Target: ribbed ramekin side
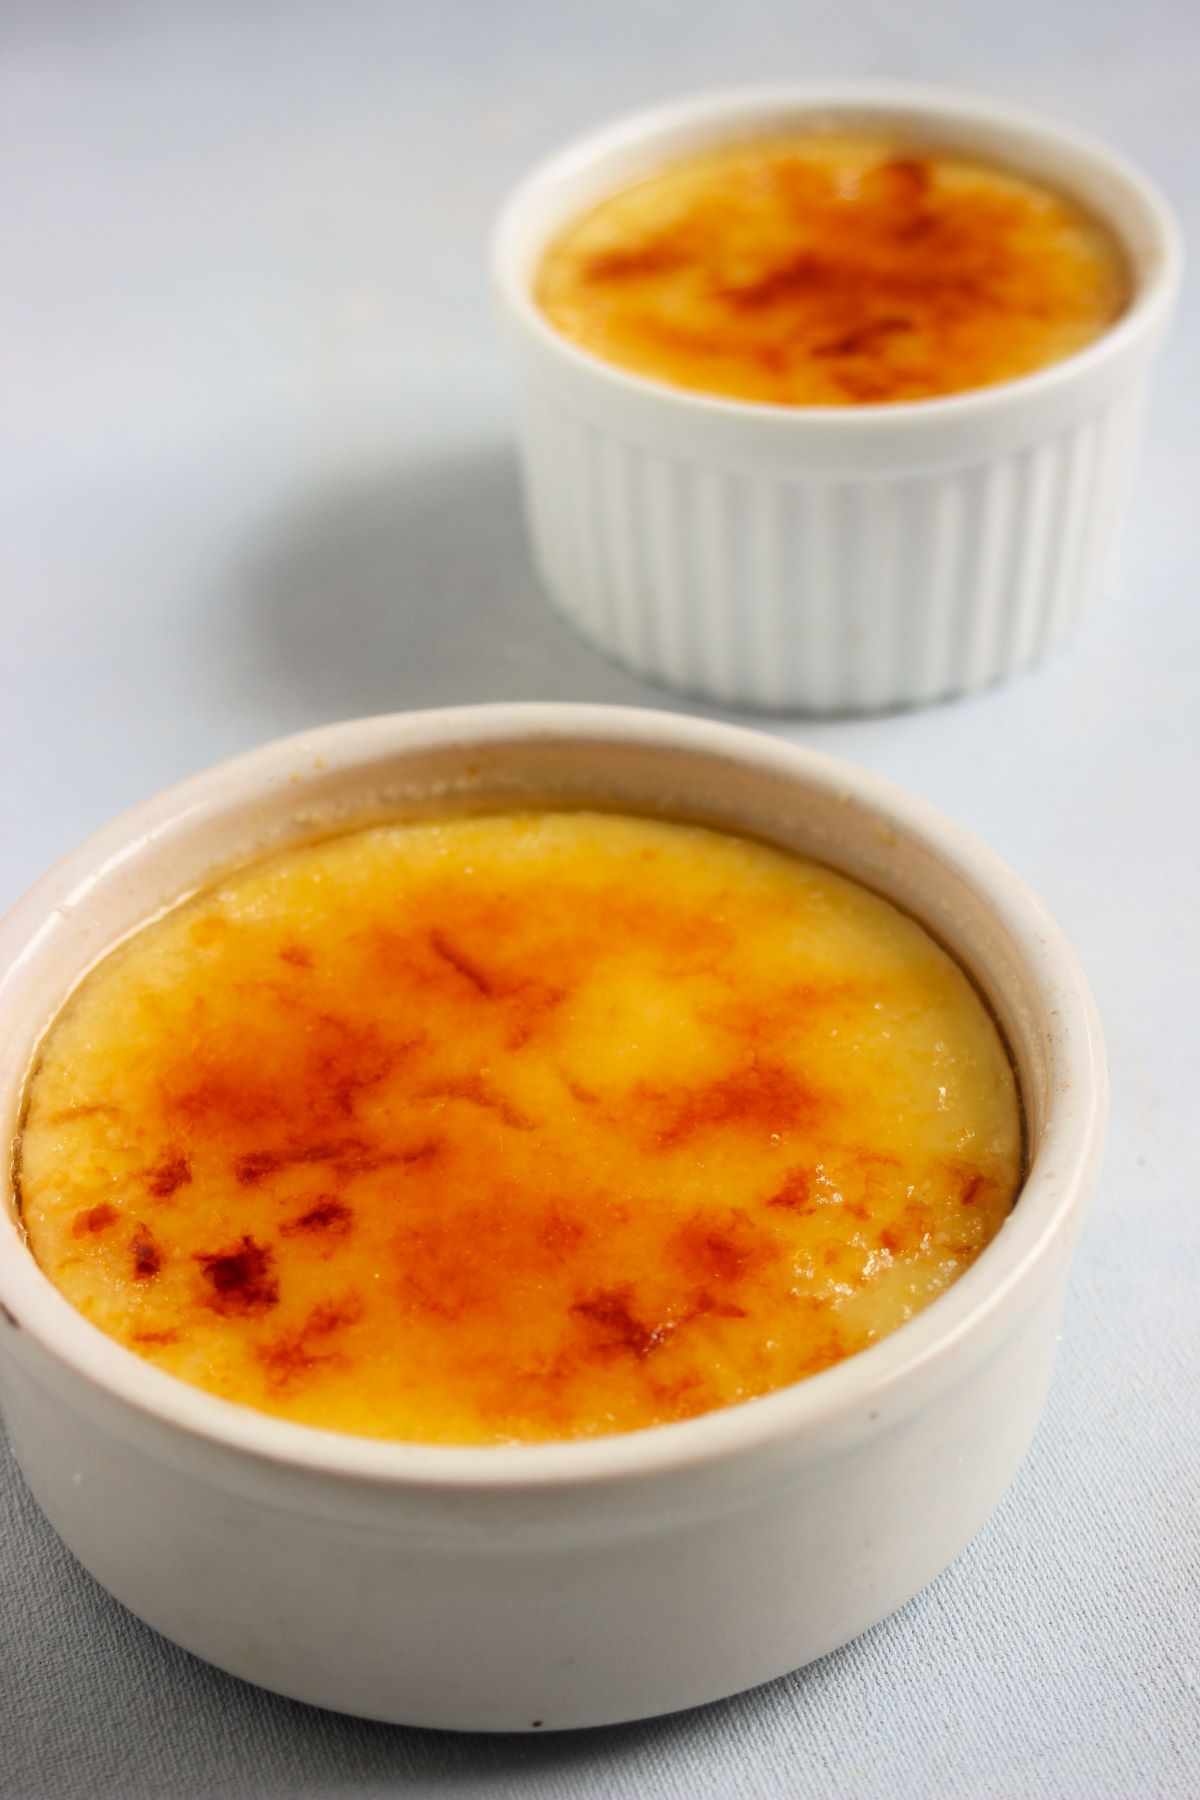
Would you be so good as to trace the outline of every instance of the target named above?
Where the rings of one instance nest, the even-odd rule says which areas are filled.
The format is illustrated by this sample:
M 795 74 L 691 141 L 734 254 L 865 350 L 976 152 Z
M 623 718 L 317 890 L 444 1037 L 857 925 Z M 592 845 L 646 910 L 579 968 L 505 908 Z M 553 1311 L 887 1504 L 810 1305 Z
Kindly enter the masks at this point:
M 866 712 L 974 691 L 1032 665 L 1074 625 L 1104 577 L 1136 433 L 1142 382 L 1106 398 L 1056 431 L 941 470 L 855 478 L 742 467 L 734 470 L 634 443 L 577 415 L 564 400 L 529 385 L 520 407 L 530 531 L 541 575 L 560 608 L 593 640 L 646 677 L 723 702 L 765 709 Z

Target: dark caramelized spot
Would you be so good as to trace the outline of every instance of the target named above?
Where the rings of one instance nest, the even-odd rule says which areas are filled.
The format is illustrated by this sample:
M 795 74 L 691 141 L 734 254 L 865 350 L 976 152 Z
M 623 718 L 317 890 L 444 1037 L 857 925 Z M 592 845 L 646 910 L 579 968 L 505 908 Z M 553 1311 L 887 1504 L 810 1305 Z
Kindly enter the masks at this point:
M 344 1118 L 353 1115 L 360 1100 L 386 1082 L 399 1063 L 411 1054 L 421 1040 L 418 1035 L 395 1042 L 389 1041 L 380 1027 L 374 1023 L 356 1024 L 329 1013 L 320 1013 L 309 1058 L 308 1082 L 324 1095 L 325 1107 Z
M 303 1157 L 297 1159 L 282 1151 L 255 1151 L 240 1155 L 234 1162 L 235 1179 L 243 1186 L 255 1186 L 288 1165 L 293 1160 L 314 1160 Z
M 785 1066 L 755 1057 L 752 1063 L 716 1081 L 676 1091 L 644 1093 L 662 1121 L 657 1128 L 658 1142 L 668 1148 L 686 1144 L 698 1134 L 717 1128 L 743 1127 L 769 1134 L 782 1133 L 810 1123 L 820 1109 L 820 1102 L 802 1081 Z
M 200 1253 L 196 1257 L 208 1287 L 206 1302 L 213 1310 L 225 1316 L 255 1316 L 270 1310 L 279 1300 L 279 1284 L 275 1272 L 275 1254 L 246 1234 L 236 1248 L 213 1253 Z
M 494 984 L 474 960 L 452 943 L 444 933 L 436 929 L 430 932 L 429 942 L 436 954 L 483 997 L 491 999 L 495 992 Z
M 721 300 L 736 311 L 751 312 L 828 290 L 838 278 L 824 259 L 809 251 L 804 251 L 756 278 L 741 284 L 722 287 L 719 291 Z M 694 333 L 691 341 L 696 349 L 714 348 Z
M 911 1255 L 920 1252 L 928 1240 L 932 1232 L 934 1221 L 931 1209 L 921 1201 L 910 1201 L 903 1207 L 899 1219 L 878 1233 L 879 1245 L 893 1255 Z
M 816 345 L 811 352 L 817 358 L 838 357 L 854 357 L 870 353 L 885 338 L 895 333 L 911 331 L 913 326 L 911 321 L 903 317 L 884 317 L 866 323 L 829 342 Z
M 971 1208 L 977 1207 L 986 1196 L 990 1185 L 983 1171 L 970 1165 L 955 1163 L 946 1163 L 943 1168 L 955 1187 L 957 1201 L 960 1206 Z
M 133 1275 L 135 1280 L 147 1280 L 159 1275 L 163 1262 L 162 1252 L 148 1228 L 139 1223 L 135 1228 L 131 1240 L 131 1250 L 133 1261 Z
M 489 1086 L 482 1077 L 470 1076 L 461 1079 L 444 1081 L 425 1089 L 422 1097 L 429 1099 L 448 1099 L 461 1101 L 495 1113 L 503 1124 L 522 1131 L 533 1130 L 533 1122 Z
M 626 1353 L 641 1361 L 662 1345 L 669 1334 L 668 1326 L 650 1327 L 639 1320 L 632 1309 L 633 1289 L 629 1285 L 603 1290 L 598 1290 L 574 1302 L 570 1309 L 572 1315 L 584 1321 L 593 1328 L 592 1349 L 603 1354 Z
M 72 1227 L 73 1235 L 79 1237 L 89 1234 L 98 1234 L 108 1229 L 120 1216 L 117 1208 L 108 1203 L 100 1203 L 76 1214 Z
M 187 1155 L 180 1152 L 173 1152 L 166 1155 L 147 1172 L 146 1181 L 147 1190 L 156 1198 L 167 1198 L 183 1187 L 189 1185 L 192 1179 L 191 1163 Z
M 909 223 L 912 212 L 922 206 L 932 190 L 932 173 L 927 159 L 908 156 L 891 158 L 871 171 L 866 179 L 879 203 L 886 208 L 895 209 L 896 216 L 892 222 L 894 229 L 902 230 Z
M 172 1124 L 182 1120 L 189 1135 L 197 1139 L 213 1128 L 253 1127 L 277 1118 L 280 1108 L 280 1094 L 256 1069 L 243 1067 L 233 1056 L 225 1057 L 222 1046 L 214 1046 L 208 1058 L 191 1058 L 185 1066 L 188 1084 L 165 1096 L 164 1112 Z M 198 1080 L 191 1079 L 197 1063 L 201 1064 Z M 206 1059 L 210 1067 L 202 1067 Z
M 484 935 L 489 945 L 489 957 L 500 962 L 497 951 L 503 950 L 503 966 L 486 968 L 474 949 L 468 949 L 458 936 L 452 937 L 440 926 L 430 929 L 427 940 L 440 964 L 452 971 L 462 984 L 480 998 L 504 1010 L 506 1049 L 520 1049 L 533 1042 L 569 990 L 564 984 L 548 982 L 528 959 L 513 960 L 511 946 L 505 947 L 503 921 L 483 909 L 475 920 L 472 935 Z M 397 950 L 393 944 L 388 955 L 394 960 Z
M 579 1246 L 587 1234 L 583 1225 L 578 1221 L 567 1216 L 557 1208 L 551 1208 L 546 1215 L 539 1232 L 540 1242 L 545 1248 L 554 1253 L 568 1252 Z
M 595 284 L 621 283 L 672 272 L 687 267 L 691 255 L 684 244 L 662 240 L 627 249 L 615 249 L 588 257 L 586 264 L 586 278 Z
M 814 1211 L 816 1204 L 813 1198 L 813 1180 L 810 1171 L 802 1167 L 796 1167 L 789 1170 L 782 1184 L 766 1202 L 767 1206 L 782 1208 L 802 1215 Z
M 722 1214 L 702 1213 L 685 1222 L 672 1236 L 670 1248 L 690 1281 L 731 1286 L 775 1261 L 780 1253 L 777 1241 L 758 1228 L 746 1213 L 734 1210 Z
M 180 1332 L 174 1328 L 140 1328 L 131 1332 L 131 1341 L 145 1346 L 158 1348 L 170 1346 L 178 1342 L 180 1338 Z
M 353 1209 L 344 1201 L 332 1194 L 324 1194 L 302 1214 L 284 1223 L 281 1227 L 282 1234 L 286 1237 L 308 1234 L 345 1237 L 351 1231 L 354 1218 Z
M 294 967 L 309 970 L 315 966 L 315 960 L 311 950 L 302 945 L 295 943 L 290 943 L 280 948 L 278 952 L 279 959 Z
M 369 1155 L 366 1144 L 360 1139 L 321 1140 L 310 1143 L 295 1145 L 284 1149 L 252 1151 L 239 1156 L 234 1163 L 235 1179 L 243 1186 L 256 1186 L 285 1169 L 325 1163 L 332 1163 L 353 1166 L 355 1159 Z
M 342 1354 L 331 1341 L 346 1327 L 358 1322 L 362 1315 L 362 1306 L 353 1296 L 337 1303 L 323 1302 L 314 1307 L 298 1331 L 282 1334 L 264 1345 L 255 1346 L 255 1354 L 275 1386 L 283 1388 L 291 1387 L 316 1368 L 342 1362 Z
M 244 1185 L 255 1186 L 274 1175 L 292 1168 L 328 1164 L 333 1175 L 344 1181 L 392 1168 L 417 1168 L 436 1162 L 443 1148 L 443 1139 L 423 1138 L 410 1145 L 372 1147 L 364 1138 L 324 1142 L 287 1151 L 254 1153 L 240 1160 L 237 1166 L 238 1179 Z
M 242 1151 L 243 1161 L 258 1156 L 297 1160 L 308 1145 L 343 1139 L 354 1111 L 420 1048 L 423 1032 L 411 1029 L 392 1035 L 375 1016 L 359 1020 L 313 1008 L 283 977 L 273 984 L 255 984 L 246 1023 L 199 1031 L 197 1048 L 164 1074 L 162 1104 L 167 1120 L 193 1144 L 212 1136 L 249 1138 Z M 280 1147 L 281 1126 L 306 1130 L 295 1153 L 286 1138 Z M 265 1045 L 248 1023 L 258 1014 L 265 1021 Z
M 444 1146 L 442 1139 L 430 1139 L 398 1153 L 398 1160 L 403 1166 L 416 1167 L 430 1164 L 438 1159 Z M 367 1158 L 345 1165 L 349 1172 L 356 1171 L 360 1168 L 373 1168 L 385 1166 L 385 1160 L 382 1154 L 373 1159 Z

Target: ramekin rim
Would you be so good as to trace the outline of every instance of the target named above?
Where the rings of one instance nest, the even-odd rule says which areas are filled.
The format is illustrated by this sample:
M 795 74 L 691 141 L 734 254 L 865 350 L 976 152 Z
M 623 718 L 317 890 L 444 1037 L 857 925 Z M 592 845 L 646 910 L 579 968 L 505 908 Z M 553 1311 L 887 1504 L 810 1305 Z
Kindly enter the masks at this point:
M 981 1329 L 1031 1275 L 1067 1224 L 1076 1191 L 1100 1149 L 1108 1088 L 1095 1006 L 1071 947 L 1040 901 L 1002 858 L 939 809 L 875 772 L 758 730 L 655 709 L 579 703 L 503 702 L 370 716 L 277 738 L 188 777 L 119 815 L 56 863 L 0 921 L 0 1015 L 10 972 L 37 951 L 37 926 L 187 816 L 230 810 L 241 793 L 295 782 L 295 767 L 360 766 L 407 749 L 460 743 L 478 749 L 539 737 L 612 742 L 635 732 L 646 745 L 728 758 L 857 800 L 920 843 L 985 898 L 1012 937 L 1055 1019 L 1055 1043 L 1070 1075 L 1047 1116 L 1045 1139 L 1006 1225 L 975 1263 L 922 1313 L 876 1344 L 797 1384 L 683 1421 L 592 1438 L 512 1445 L 435 1445 L 369 1438 L 286 1421 L 206 1392 L 152 1365 L 92 1325 L 47 1278 L 27 1248 L 11 1205 L 0 1206 L 0 1310 L 50 1358 L 119 1404 L 191 1439 L 278 1468 L 400 1490 L 496 1492 L 600 1485 L 720 1463 L 858 1416 Z
M 1172 304 L 1182 276 L 1184 251 L 1180 225 L 1163 191 L 1131 161 L 1099 139 L 1031 108 L 948 86 L 877 79 L 846 81 L 826 79 L 711 88 L 622 114 L 571 139 L 539 160 L 509 191 L 492 225 L 488 261 L 493 290 L 510 317 L 547 352 L 582 378 L 697 419 L 754 421 L 754 425 L 793 436 L 806 428 L 848 434 L 869 429 L 911 430 L 922 424 L 949 423 L 1034 398 L 1078 379 L 1121 354 L 1129 343 L 1153 329 Z M 514 266 L 507 246 L 523 210 L 537 194 L 575 162 L 602 159 L 630 141 L 689 118 L 745 117 L 788 105 L 856 109 L 910 106 L 947 121 L 974 119 L 1025 131 L 1031 140 L 1054 143 L 1085 158 L 1132 194 L 1160 240 L 1155 263 L 1118 319 L 1087 346 L 1026 375 L 951 394 L 910 401 L 858 403 L 846 406 L 802 405 L 746 400 L 686 388 L 629 370 L 569 341 L 546 320 Z

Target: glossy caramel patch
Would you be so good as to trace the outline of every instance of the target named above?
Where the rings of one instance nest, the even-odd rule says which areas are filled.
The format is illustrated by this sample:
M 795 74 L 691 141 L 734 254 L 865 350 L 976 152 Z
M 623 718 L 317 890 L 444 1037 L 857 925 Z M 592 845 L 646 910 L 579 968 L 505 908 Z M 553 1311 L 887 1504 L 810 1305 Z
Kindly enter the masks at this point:
M 837 875 L 739 839 L 648 820 L 576 812 L 377 827 L 273 857 L 187 903 L 118 949 L 88 977 L 47 1037 L 30 1085 L 21 1157 L 22 1208 L 34 1254 L 71 1300 L 107 1332 L 181 1378 L 282 1417 L 375 1436 L 476 1443 L 596 1435 L 687 1417 L 792 1383 L 866 1346 L 923 1307 L 975 1258 L 1002 1223 L 1020 1180 L 1020 1122 L 1012 1074 L 993 1024 L 961 972 L 914 923 Z
M 644 376 L 716 395 L 776 404 L 841 406 L 934 398 L 1023 376 L 1080 349 L 1109 327 L 1127 305 L 1129 283 L 1123 258 L 1109 233 L 1065 197 L 1019 175 L 942 150 L 925 150 L 876 138 L 808 136 L 737 144 L 706 153 L 614 194 L 564 230 L 546 253 L 536 281 L 536 300 L 555 327 L 581 347 Z

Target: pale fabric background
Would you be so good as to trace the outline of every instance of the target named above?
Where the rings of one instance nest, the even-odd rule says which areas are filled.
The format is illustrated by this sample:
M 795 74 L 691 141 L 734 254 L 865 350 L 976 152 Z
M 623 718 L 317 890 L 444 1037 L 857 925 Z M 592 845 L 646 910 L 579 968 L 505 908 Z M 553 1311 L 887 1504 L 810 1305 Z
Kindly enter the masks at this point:
M 1193 0 L 736 0 L 493 0 L 309 0 L 176 4 L 7 0 L 0 26 L 3 416 L 0 899 L 8 901 L 83 834 L 167 781 L 275 734 L 348 714 L 478 698 L 551 697 L 670 703 L 592 654 L 546 611 L 531 578 L 519 528 L 506 386 L 491 327 L 481 247 L 489 217 L 511 178 L 564 135 L 637 103 L 723 80 L 851 72 L 941 79 L 1037 104 L 1102 134 L 1154 172 L 1194 231 L 1200 179 L 1200 9 Z M 1094 1216 L 1076 1266 L 1053 1393 L 1039 1439 L 1008 1500 L 968 1554 L 901 1614 L 819 1666 L 729 1703 L 657 1723 L 545 1740 L 467 1739 L 354 1723 L 278 1700 L 210 1671 L 127 1616 L 80 1571 L 36 1513 L 11 1462 L 0 1465 L 0 1792 L 6 1799 L 392 1795 L 542 1800 L 837 1796 L 1200 1796 L 1198 1514 L 1197 852 L 1200 688 L 1195 546 L 1200 338 L 1189 298 L 1159 381 L 1118 583 L 1078 642 L 1030 680 L 965 704 L 874 722 L 770 726 L 887 772 L 971 824 L 1033 881 L 1076 943 L 1093 979 L 1108 1035 L 1116 1094 L 1111 1146 Z

